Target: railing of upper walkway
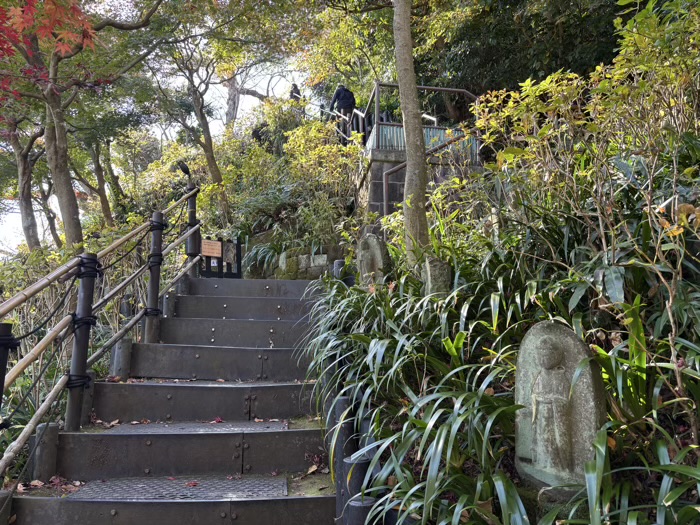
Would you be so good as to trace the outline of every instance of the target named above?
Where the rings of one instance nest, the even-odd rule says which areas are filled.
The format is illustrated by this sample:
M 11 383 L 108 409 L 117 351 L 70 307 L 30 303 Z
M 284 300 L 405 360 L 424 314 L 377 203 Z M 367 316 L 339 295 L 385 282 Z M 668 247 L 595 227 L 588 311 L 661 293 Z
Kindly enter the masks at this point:
M 388 151 L 406 151 L 406 142 L 403 124 L 383 121 L 381 117 L 381 91 L 398 89 L 398 84 L 375 82 L 375 86 L 369 98 L 365 111 L 355 108 L 351 116 L 346 116 L 337 111 L 328 111 L 323 106 L 319 106 L 322 118 L 327 116 L 344 124 L 338 130 L 339 136 L 348 141 L 352 132 L 361 134 L 366 153 L 373 150 Z M 472 166 L 479 165 L 480 143 L 475 133 L 466 134 L 461 128 L 454 129 L 438 125 L 438 118 L 423 113 L 423 119 L 432 121 L 433 126 L 423 126 L 427 158 L 447 150 L 459 156 L 465 164 Z M 383 205 L 382 210 L 384 215 L 389 214 L 389 177 L 405 169 L 407 163 L 403 162 L 383 173 Z M 478 97 L 465 89 L 424 86 L 417 86 L 419 91 L 448 93 L 460 95 L 478 104 Z

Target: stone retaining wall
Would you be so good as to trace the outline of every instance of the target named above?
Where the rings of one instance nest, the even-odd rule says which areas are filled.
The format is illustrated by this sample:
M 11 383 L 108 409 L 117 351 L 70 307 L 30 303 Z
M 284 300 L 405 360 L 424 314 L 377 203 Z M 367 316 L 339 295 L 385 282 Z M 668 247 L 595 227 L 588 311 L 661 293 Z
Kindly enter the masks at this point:
M 284 252 L 280 255 L 277 266 L 274 271 L 275 278 L 280 279 L 308 279 L 312 280 L 318 278 L 327 272 L 331 272 L 333 268 L 333 263 L 336 259 L 340 259 L 344 258 L 344 253 L 342 248 L 338 246 L 326 246 L 320 250 L 320 253 L 310 254 L 306 251 L 295 249 Z

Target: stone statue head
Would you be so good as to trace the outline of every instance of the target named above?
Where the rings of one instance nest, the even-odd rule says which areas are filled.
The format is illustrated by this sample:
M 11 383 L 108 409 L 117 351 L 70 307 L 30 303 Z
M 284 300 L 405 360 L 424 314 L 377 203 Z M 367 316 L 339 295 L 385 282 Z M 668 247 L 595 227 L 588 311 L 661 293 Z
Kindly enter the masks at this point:
M 553 338 L 545 336 L 541 339 L 540 348 L 537 357 L 538 364 L 544 369 L 551 370 L 561 365 L 564 356 L 562 348 L 557 344 Z

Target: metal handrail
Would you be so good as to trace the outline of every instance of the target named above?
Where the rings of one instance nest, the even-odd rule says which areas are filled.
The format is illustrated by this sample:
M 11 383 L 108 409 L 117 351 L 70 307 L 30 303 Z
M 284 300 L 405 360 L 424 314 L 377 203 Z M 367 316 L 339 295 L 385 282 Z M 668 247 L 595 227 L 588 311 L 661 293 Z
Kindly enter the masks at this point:
M 6 392 L 9 388 L 31 364 L 37 360 L 50 346 L 53 341 L 60 337 L 66 336 L 74 318 L 69 314 L 60 320 L 32 349 L 9 370 L 5 376 L 4 383 L 4 391 Z
M 79 266 L 80 262 L 79 256 L 73 258 L 33 284 L 19 292 L 9 299 L 0 304 L 0 319 L 11 313 L 15 309 L 65 275 Z M 145 223 L 140 226 L 126 235 L 115 241 L 104 249 L 97 253 L 98 259 L 102 259 L 139 234 L 146 231 L 150 227 L 150 223 Z M 195 195 L 200 191 L 199 188 L 195 188 L 163 211 L 164 216 L 168 214 L 189 198 Z
M 76 269 L 75 276 L 81 279 L 76 312 L 65 316 L 49 330 L 46 334 L 4 377 L 4 385 L 0 390 L 7 390 L 30 365 L 39 359 L 56 340 L 64 341 L 69 335 L 74 334 L 74 344 L 70 372 L 61 376 L 20 434 L 6 449 L 0 461 L 0 474 L 4 474 L 36 430 L 40 422 L 45 418 L 63 390 L 76 378 L 85 377 L 86 367 L 92 365 L 128 333 L 145 316 L 148 320 L 154 309 L 151 296 L 147 306 L 133 318 L 95 353 L 87 357 L 90 327 L 95 321 L 94 315 L 147 270 L 151 269 L 151 279 L 148 283 L 153 284 L 154 270 L 159 277 L 163 258 L 187 241 L 188 263 L 179 269 L 177 275 L 164 287 L 156 292 L 157 299 L 163 298 L 167 291 L 200 264 L 203 256 L 198 255 L 197 238 L 191 238 L 201 230 L 201 224 L 196 219 L 196 195 L 200 189 L 194 188 L 165 210 L 154 214 L 154 219 L 140 226 L 99 253 L 100 258 L 107 255 L 140 233 L 151 229 L 153 237 L 149 262 L 139 268 L 93 305 L 93 289 L 98 273 L 98 257 L 94 254 L 85 254 L 66 263 L 10 300 L 1 305 L 3 313 L 8 313 L 64 275 Z M 184 202 L 190 202 L 187 219 L 188 230 L 172 242 L 159 253 L 153 253 L 154 245 L 160 250 L 163 233 L 164 214 L 171 212 Z M 82 388 L 71 388 L 66 417 L 66 429 L 78 430 L 82 411 Z M 3 341 L 4 351 L 15 347 L 18 340 Z M 7 338 L 11 324 L 7 323 L 3 325 L 3 337 Z M 81 364 L 76 367 L 76 355 Z
M 167 215 L 181 204 L 182 204 L 188 199 L 196 195 L 200 192 L 200 188 L 196 187 L 191 191 L 180 198 L 180 199 L 164 210 L 162 211 L 163 215 Z
M 93 306 L 93 311 L 96 312 L 100 310 L 129 285 L 145 272 L 148 268 L 148 263 L 146 263 L 126 278 Z
M 106 342 L 102 346 L 99 351 L 96 352 L 90 356 L 87 361 L 87 366 L 91 366 L 96 362 L 109 350 L 127 334 L 133 327 L 137 325 L 145 315 L 146 311 L 147 310 L 143 309 L 137 314 L 125 325 Z
M 365 115 L 370 113 L 370 109 L 374 98 L 378 89 L 378 85 L 376 84 L 375 83 L 375 87 L 372 91 L 368 100 L 367 106 L 364 113 Z
M 38 425 L 67 384 L 69 379 L 68 375 L 64 375 L 59 380 L 39 407 L 33 416 L 16 439 L 8 446 L 0 460 L 0 473 L 4 474 L 6 470 L 17 455 L 23 448 L 26 444 Z
M 145 316 L 146 310 L 142 309 L 139 313 L 134 316 L 124 327 L 116 333 L 106 342 L 102 346 L 100 350 L 91 355 L 87 362 L 89 367 L 96 362 L 109 350 L 118 342 Z M 185 266 L 167 285 L 163 287 L 163 291 L 158 295 L 161 297 L 188 272 L 191 268 L 202 260 L 201 255 L 196 257 Z
M 69 272 L 77 267 L 80 263 L 80 258 L 76 257 L 56 269 L 48 275 L 16 294 L 16 295 L 0 304 L 0 318 L 5 316 L 50 285 Z
M 197 232 L 201 230 L 201 223 L 191 228 L 185 233 L 171 243 L 163 250 L 162 255 L 164 257 L 170 253 L 179 246 L 185 241 L 192 235 Z
M 389 215 L 389 175 L 396 173 L 405 168 L 407 164 L 407 160 L 388 170 L 383 173 L 383 204 L 384 216 Z M 438 152 L 455 143 L 468 138 L 471 138 L 471 135 L 464 134 L 450 139 L 447 141 L 426 151 L 426 157 Z
M 470 98 L 474 101 L 478 101 L 478 97 L 469 91 L 465 89 L 459 88 L 447 88 L 443 87 L 431 86 L 417 85 L 417 89 L 421 91 L 433 91 L 438 92 L 457 93 L 465 95 Z M 395 83 L 378 83 L 379 87 L 397 88 L 400 86 Z
M 98 259 L 101 259 L 110 254 L 118 248 L 139 234 L 145 232 L 150 227 L 150 223 L 145 223 L 140 226 L 128 234 L 114 242 L 106 248 L 97 253 Z

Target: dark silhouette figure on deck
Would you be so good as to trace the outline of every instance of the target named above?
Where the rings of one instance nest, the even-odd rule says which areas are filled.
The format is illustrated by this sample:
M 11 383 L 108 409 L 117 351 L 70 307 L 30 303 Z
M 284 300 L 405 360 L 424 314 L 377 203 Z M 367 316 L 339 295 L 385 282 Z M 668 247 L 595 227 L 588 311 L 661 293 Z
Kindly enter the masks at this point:
M 350 135 L 351 129 L 351 123 L 353 116 L 353 110 L 355 109 L 356 103 L 354 93 L 341 84 L 337 88 L 331 101 L 329 109 L 332 114 L 337 107 L 337 111 L 344 117 L 339 124 L 339 131 L 346 137 Z M 345 138 L 341 137 L 342 143 L 346 142 Z

